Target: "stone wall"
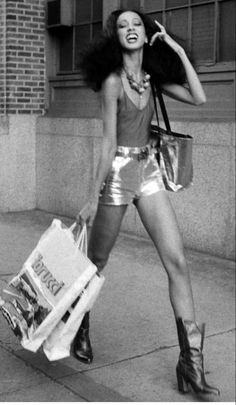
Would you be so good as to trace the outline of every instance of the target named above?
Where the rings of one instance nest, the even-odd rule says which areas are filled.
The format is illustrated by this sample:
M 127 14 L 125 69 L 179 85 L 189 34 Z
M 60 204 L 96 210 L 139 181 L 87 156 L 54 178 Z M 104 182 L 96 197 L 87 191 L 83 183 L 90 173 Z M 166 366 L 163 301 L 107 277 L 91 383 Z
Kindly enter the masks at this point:
M 35 147 L 36 125 L 36 115 L 7 115 L 9 116 L 0 118 L 0 212 L 28 210 L 36 208 L 36 183 L 35 160 Z
M 234 124 L 230 123 L 176 123 L 172 124 L 174 130 L 185 133 L 190 133 L 194 138 L 194 185 L 189 189 L 177 194 L 169 193 L 178 217 L 180 227 L 187 247 L 219 256 L 233 259 L 235 254 L 235 224 L 234 157 L 235 153 Z M 100 119 L 79 119 L 47 118 L 42 117 L 37 120 L 36 156 L 37 207 L 55 213 L 71 216 L 75 216 L 82 207 L 86 203 L 95 173 L 102 139 L 102 125 Z M 130 207 L 123 221 L 122 230 L 139 236 L 148 237 L 134 208 Z
M 37 208 L 58 214 L 74 217 L 86 202 L 95 176 L 102 139 L 102 122 L 98 119 L 87 119 L 38 117 L 34 115 L 10 115 L 0 119 L 0 212 L 28 210 Z M 176 194 L 169 193 L 176 212 L 186 247 L 234 260 L 235 255 L 235 154 L 234 123 L 180 123 L 174 122 L 173 129 L 179 132 L 190 133 L 194 138 L 194 183 L 192 187 L 185 191 Z M 134 208 L 130 207 L 123 221 L 122 230 L 138 236 L 148 237 Z
M 94 119 L 74 119 L 48 118 L 38 118 L 37 125 L 36 148 L 36 158 L 37 208 L 63 215 L 72 216 L 76 215 L 79 209 L 86 203 L 95 173 L 101 141 L 102 126 L 101 121 Z

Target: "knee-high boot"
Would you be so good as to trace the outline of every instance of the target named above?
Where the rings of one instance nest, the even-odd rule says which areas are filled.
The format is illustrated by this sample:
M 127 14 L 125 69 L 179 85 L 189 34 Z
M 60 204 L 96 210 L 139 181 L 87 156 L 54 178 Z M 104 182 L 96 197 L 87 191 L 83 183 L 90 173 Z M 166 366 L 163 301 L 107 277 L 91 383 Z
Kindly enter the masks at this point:
M 76 358 L 82 362 L 87 363 L 87 364 L 92 362 L 93 360 L 93 354 L 90 340 L 89 335 L 89 312 L 87 312 L 84 317 L 77 333 L 74 340 L 73 351 Z
M 179 317 L 177 320 L 177 327 L 180 350 L 181 350 L 178 363 L 176 368 L 178 387 L 179 391 L 183 393 L 189 392 L 189 385 L 191 386 L 195 393 L 209 394 L 220 395 L 220 391 L 216 388 L 208 385 L 205 379 L 203 359 L 202 351 L 204 338 L 205 326 L 203 323 L 199 328 L 195 322 L 183 320 Z

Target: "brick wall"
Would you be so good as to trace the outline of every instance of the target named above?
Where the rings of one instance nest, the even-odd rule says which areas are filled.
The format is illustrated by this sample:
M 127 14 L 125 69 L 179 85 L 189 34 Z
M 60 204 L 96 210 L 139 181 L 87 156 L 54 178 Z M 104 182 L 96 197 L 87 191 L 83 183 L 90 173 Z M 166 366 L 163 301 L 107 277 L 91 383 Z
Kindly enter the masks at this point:
M 5 83 L 6 93 L 5 113 L 10 114 L 42 114 L 44 111 L 45 87 L 45 0 L 1 0 L 1 27 L 4 26 L 5 38 L 1 40 L 5 42 L 5 53 L 2 45 L 0 50 L 2 58 L 2 64 L 0 72 L 0 78 L 3 90 Z M 1 115 L 4 111 L 4 91 L 2 91 L 1 98 Z
M 0 1 L 0 114 L 4 114 L 4 95 L 5 91 L 4 84 L 4 59 L 5 59 L 4 55 L 5 49 L 4 50 L 5 37 L 4 39 L 5 33 L 5 26 L 4 22 L 5 18 L 4 9 L 4 5 L 3 1 Z

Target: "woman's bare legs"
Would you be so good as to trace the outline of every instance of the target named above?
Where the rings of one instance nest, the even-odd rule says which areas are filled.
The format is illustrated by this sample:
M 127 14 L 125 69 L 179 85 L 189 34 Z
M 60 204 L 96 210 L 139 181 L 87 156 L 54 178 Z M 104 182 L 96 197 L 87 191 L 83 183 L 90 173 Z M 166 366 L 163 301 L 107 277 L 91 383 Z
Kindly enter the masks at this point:
M 97 266 L 99 272 L 103 269 L 107 262 L 111 251 L 114 245 L 119 232 L 121 223 L 127 207 L 127 205 L 117 206 L 112 206 L 99 204 L 96 216 L 95 217 L 91 231 L 88 249 L 88 256 L 93 263 Z M 75 357 L 79 360 L 87 364 L 93 362 L 93 355 L 92 348 L 89 336 L 89 312 L 87 312 L 84 317 L 80 327 L 75 337 L 73 349 Z
M 163 190 L 150 196 L 143 197 L 135 203 L 142 221 L 145 227 L 156 247 L 168 276 L 169 286 L 169 291 L 170 299 L 176 319 L 180 317 L 184 319 L 195 320 L 195 315 L 192 291 L 190 277 L 185 258 L 182 238 L 178 226 L 176 217 L 167 193 Z
M 107 262 L 111 251 L 113 247 L 118 236 L 122 220 L 127 208 L 127 205 L 122 205 L 118 206 L 99 204 L 98 207 L 97 213 L 95 217 L 91 231 L 88 249 L 88 256 L 92 262 L 96 265 L 99 271 L 103 269 Z
M 168 195 L 164 190 L 147 197 L 144 197 L 137 201 L 136 206 L 142 221 L 157 249 L 163 264 L 167 272 L 169 283 L 169 292 L 171 302 L 176 318 L 181 317 L 184 319 L 195 319 L 193 299 L 189 272 L 187 266 L 184 251 L 182 239 L 178 226 L 175 214 L 170 202 Z M 114 206 L 99 204 L 97 213 L 92 227 L 88 250 L 88 256 L 97 267 L 100 272 L 106 264 L 119 232 L 122 220 L 128 205 Z
M 189 384 L 196 393 L 219 395 L 219 390 L 207 383 L 205 378 L 202 352 L 204 336 L 204 326 L 198 326 L 195 321 L 195 315 L 192 291 L 190 277 L 185 258 L 183 244 L 177 222 L 176 217 L 167 194 L 165 191 L 161 191 L 148 197 L 144 197 L 139 200 L 136 205 L 142 221 L 157 249 L 167 273 L 169 281 L 169 288 L 170 300 L 175 314 L 180 350 L 179 360 L 176 368 L 177 378 L 179 391 L 185 393 L 189 391 Z

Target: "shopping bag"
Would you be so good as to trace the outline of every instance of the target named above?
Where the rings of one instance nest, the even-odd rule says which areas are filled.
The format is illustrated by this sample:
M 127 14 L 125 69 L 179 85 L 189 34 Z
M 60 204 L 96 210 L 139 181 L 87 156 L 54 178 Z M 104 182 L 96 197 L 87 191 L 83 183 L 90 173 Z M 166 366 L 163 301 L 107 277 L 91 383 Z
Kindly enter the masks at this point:
M 27 349 L 36 352 L 50 334 L 91 279 L 95 274 L 97 270 L 96 266 L 92 264 L 85 254 L 78 249 L 78 244 L 75 240 L 73 233 L 74 224 L 71 228 L 67 228 L 59 219 L 54 219 L 51 225 L 41 237 L 36 247 L 27 259 L 19 273 L 12 279 L 4 290 L 0 301 L 0 305 L 2 313 L 9 323 L 15 333 L 19 338 L 22 346 Z
M 54 329 L 43 344 L 43 350 L 45 354 L 50 361 L 58 360 L 70 356 L 71 348 L 72 343 L 81 323 L 86 312 L 90 311 L 93 305 L 96 300 L 104 282 L 104 277 L 97 274 L 95 274 L 92 278 L 87 287 L 83 291 L 80 295 L 79 299 L 75 307 L 69 309 L 65 317 L 63 317 L 67 319 L 62 319 Z
M 66 314 L 53 330 L 43 344 L 43 350 L 45 354 L 50 361 L 58 360 L 70 356 L 71 346 L 78 329 L 86 312 L 90 311 L 99 294 L 100 291 L 105 280 L 104 276 L 100 275 L 96 272 L 85 287 L 76 301 L 68 310 Z M 87 255 L 87 232 L 86 225 L 84 225 L 79 235 L 77 243 L 78 249 Z

